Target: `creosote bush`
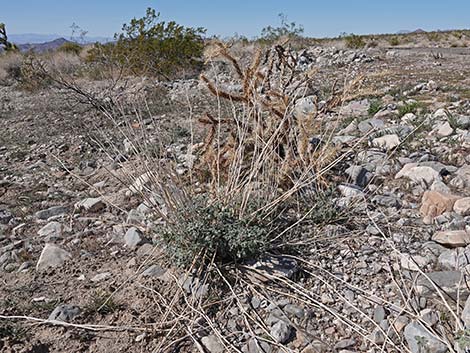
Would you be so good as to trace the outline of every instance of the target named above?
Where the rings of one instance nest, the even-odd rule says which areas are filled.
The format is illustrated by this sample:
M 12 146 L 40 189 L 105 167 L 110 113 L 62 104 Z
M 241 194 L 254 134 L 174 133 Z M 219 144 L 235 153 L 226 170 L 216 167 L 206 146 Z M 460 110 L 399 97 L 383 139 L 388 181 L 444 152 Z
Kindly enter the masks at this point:
M 156 76 L 162 78 L 169 78 L 177 76 L 183 72 L 192 72 L 200 70 L 202 63 L 201 59 L 204 45 L 203 38 L 206 30 L 201 27 L 195 28 L 182 26 L 173 21 L 167 22 L 159 21 L 159 13 L 148 7 L 145 17 L 138 19 L 132 19 L 129 24 L 123 24 L 122 33 L 115 35 L 115 42 L 103 44 L 96 43 L 92 49 L 88 51 L 87 62 L 117 66 L 131 74 Z
M 345 44 L 347 48 L 356 49 L 360 49 L 364 47 L 365 47 L 366 43 L 361 35 L 350 34 L 344 36 Z
M 72 42 L 67 42 L 65 43 L 57 49 L 59 52 L 63 52 L 69 54 L 80 55 L 81 52 L 83 48 L 82 46 L 76 43 Z
M 294 22 L 287 22 L 287 16 L 281 13 L 278 16 L 280 20 L 280 26 L 276 27 L 268 26 L 262 29 L 260 40 L 264 42 L 273 42 L 281 38 L 297 38 L 302 36 L 304 29 L 302 25 L 299 25 Z
M 398 46 L 400 43 L 400 41 L 398 37 L 396 36 L 394 36 L 389 39 L 389 44 L 392 46 Z

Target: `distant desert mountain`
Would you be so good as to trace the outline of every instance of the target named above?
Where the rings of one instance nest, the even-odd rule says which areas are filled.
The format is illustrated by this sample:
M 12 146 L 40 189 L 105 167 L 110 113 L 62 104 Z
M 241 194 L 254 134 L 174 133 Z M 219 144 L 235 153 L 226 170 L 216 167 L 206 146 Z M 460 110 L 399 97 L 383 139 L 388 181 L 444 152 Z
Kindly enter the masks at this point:
M 15 43 L 21 52 L 25 52 L 32 51 L 38 53 L 43 53 L 49 51 L 53 51 L 57 49 L 66 43 L 72 43 L 72 42 L 64 38 L 60 38 L 49 41 L 48 41 L 41 43 L 35 43 L 17 44 Z M 0 47 L 0 54 L 3 50 L 4 49 Z
M 69 36 L 54 34 L 40 34 L 29 33 L 25 34 L 9 34 L 9 40 L 14 43 L 18 45 L 25 44 L 32 44 L 50 42 L 62 38 L 67 38 L 71 41 L 75 41 L 78 39 L 76 38 L 71 39 Z M 87 37 L 82 38 L 84 43 L 92 43 L 99 42 L 103 43 L 112 40 L 111 38 L 101 37 Z
M 417 29 L 413 31 L 409 30 L 402 30 L 397 32 L 396 34 L 406 34 L 421 33 L 425 33 L 426 31 L 422 29 Z
M 56 50 L 64 44 L 71 42 L 63 38 L 59 38 L 51 41 L 43 42 L 45 43 L 22 44 L 18 44 L 19 49 L 24 52 L 27 51 L 33 51 L 39 53 Z

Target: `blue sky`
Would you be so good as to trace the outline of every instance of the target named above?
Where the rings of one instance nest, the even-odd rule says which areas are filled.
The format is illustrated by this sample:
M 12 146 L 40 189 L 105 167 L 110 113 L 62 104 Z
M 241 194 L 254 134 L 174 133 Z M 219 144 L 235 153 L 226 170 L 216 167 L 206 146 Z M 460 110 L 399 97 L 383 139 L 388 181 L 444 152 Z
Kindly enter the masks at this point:
M 202 26 L 208 29 L 209 34 L 231 35 L 236 32 L 250 37 L 258 35 L 264 26 L 278 24 L 277 14 L 284 13 L 288 19 L 304 26 L 305 34 L 318 37 L 329 36 L 336 36 L 343 32 L 362 34 L 369 33 L 394 33 L 400 30 L 413 30 L 419 28 L 427 30 L 444 29 L 470 28 L 470 0 L 306 0 L 235 0 L 229 1 L 203 0 L 38 0 L 0 0 L 0 22 L 5 22 L 8 30 L 11 34 L 30 33 L 71 35 L 70 25 L 74 22 L 89 32 L 88 36 L 103 36 L 110 37 L 121 28 L 122 24 L 134 17 L 143 17 L 146 7 L 152 7 L 160 11 L 162 20 L 175 20 L 181 24 L 189 26 Z

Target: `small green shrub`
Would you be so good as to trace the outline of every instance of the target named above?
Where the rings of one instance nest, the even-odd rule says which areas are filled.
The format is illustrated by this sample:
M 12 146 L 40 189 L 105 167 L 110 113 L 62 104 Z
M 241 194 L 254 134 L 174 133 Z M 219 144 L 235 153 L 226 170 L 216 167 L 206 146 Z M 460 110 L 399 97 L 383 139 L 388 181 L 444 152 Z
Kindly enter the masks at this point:
M 369 116 L 373 116 L 378 112 L 379 112 L 382 107 L 383 104 L 381 100 L 377 98 L 375 99 L 371 99 L 368 111 Z
M 110 292 L 103 290 L 97 289 L 99 290 L 94 291 L 92 295 L 89 299 L 85 307 L 85 315 L 92 315 L 98 313 L 102 315 L 106 315 L 112 313 L 116 311 L 120 308 L 120 305 L 116 303 Z
M 72 42 L 67 42 L 65 43 L 57 49 L 60 52 L 64 52 L 70 54 L 80 55 L 81 52 L 83 48 L 82 47 L 82 46 L 76 43 Z
M 304 31 L 303 25 L 298 25 L 294 22 L 288 22 L 287 18 L 284 14 L 280 13 L 278 16 L 281 22 L 280 26 L 276 27 L 268 26 L 262 29 L 260 40 L 268 42 L 276 41 L 282 37 L 287 37 L 292 38 L 301 37 Z
M 389 44 L 392 46 L 396 46 L 400 45 L 400 41 L 398 37 L 396 36 L 389 38 Z
M 344 36 L 345 43 L 347 48 L 355 49 L 359 49 L 364 47 L 366 44 L 362 36 L 353 34 L 349 34 L 349 35 Z
M 438 32 L 430 32 L 426 33 L 426 35 L 427 39 L 431 42 L 436 42 L 440 41 L 441 37 L 441 34 Z
M 190 201 L 188 205 L 178 211 L 171 223 L 161 227 L 161 235 L 170 256 L 178 265 L 189 265 L 195 259 L 213 259 L 218 263 L 236 262 L 244 259 L 251 258 L 267 250 L 269 237 L 272 230 L 272 225 L 260 217 L 251 220 L 238 217 L 234 209 L 223 206 L 219 203 L 209 203 L 206 197 L 200 196 Z
M 398 109 L 398 114 L 400 118 L 409 113 L 416 113 L 419 107 L 420 107 L 419 103 L 415 102 L 413 102 L 400 106 Z
M 160 14 L 148 7 L 145 17 L 138 19 L 132 19 L 129 24 L 123 24 L 122 33 L 115 35 L 115 42 L 104 44 L 96 43 L 92 49 L 88 52 L 87 61 L 93 63 L 113 65 L 127 70 L 128 74 L 157 76 L 169 79 L 178 76 L 181 72 L 198 70 L 202 69 L 202 57 L 204 45 L 203 36 L 205 29 L 201 27 L 195 28 L 182 26 L 173 21 L 167 23 L 159 20 Z

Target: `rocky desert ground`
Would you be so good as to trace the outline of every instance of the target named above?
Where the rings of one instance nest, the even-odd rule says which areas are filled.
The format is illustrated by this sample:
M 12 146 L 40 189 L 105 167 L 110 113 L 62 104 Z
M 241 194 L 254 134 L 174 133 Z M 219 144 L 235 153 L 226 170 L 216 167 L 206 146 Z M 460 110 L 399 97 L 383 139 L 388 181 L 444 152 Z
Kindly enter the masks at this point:
M 76 85 L 109 105 L 105 113 L 68 87 L 53 85 L 30 92 L 13 83 L 0 85 L 0 348 L 1 352 L 268 352 L 410 352 L 414 353 L 469 352 L 470 348 L 470 275 L 470 77 L 470 50 L 462 47 L 433 48 L 381 47 L 352 50 L 323 45 L 293 49 L 292 81 L 306 74 L 309 79 L 286 112 L 297 118 L 316 115 L 309 144 L 334 151 L 334 158 L 324 164 L 325 176 L 315 191 L 307 224 L 302 224 L 287 246 L 239 263 L 210 268 L 179 267 L 172 262 L 156 225 L 163 221 L 153 211 L 153 202 L 141 192 L 151 180 L 149 172 L 157 171 L 162 159 L 173 163 L 176 175 L 187 179 L 198 157 L 194 146 L 204 140 L 204 129 L 196 123 L 206 112 L 218 117 L 231 112 L 236 103 L 214 96 L 205 81 L 197 78 L 162 82 L 150 78 L 132 77 L 116 83 L 76 78 Z M 204 67 L 204 74 L 235 96 L 244 89 L 236 80 L 228 60 L 215 59 Z M 326 109 L 329 97 L 355 79 L 360 81 L 340 103 Z M 159 148 L 158 158 L 141 158 L 138 146 L 141 141 Z M 236 47 L 242 63 L 248 66 L 256 48 L 249 45 Z

